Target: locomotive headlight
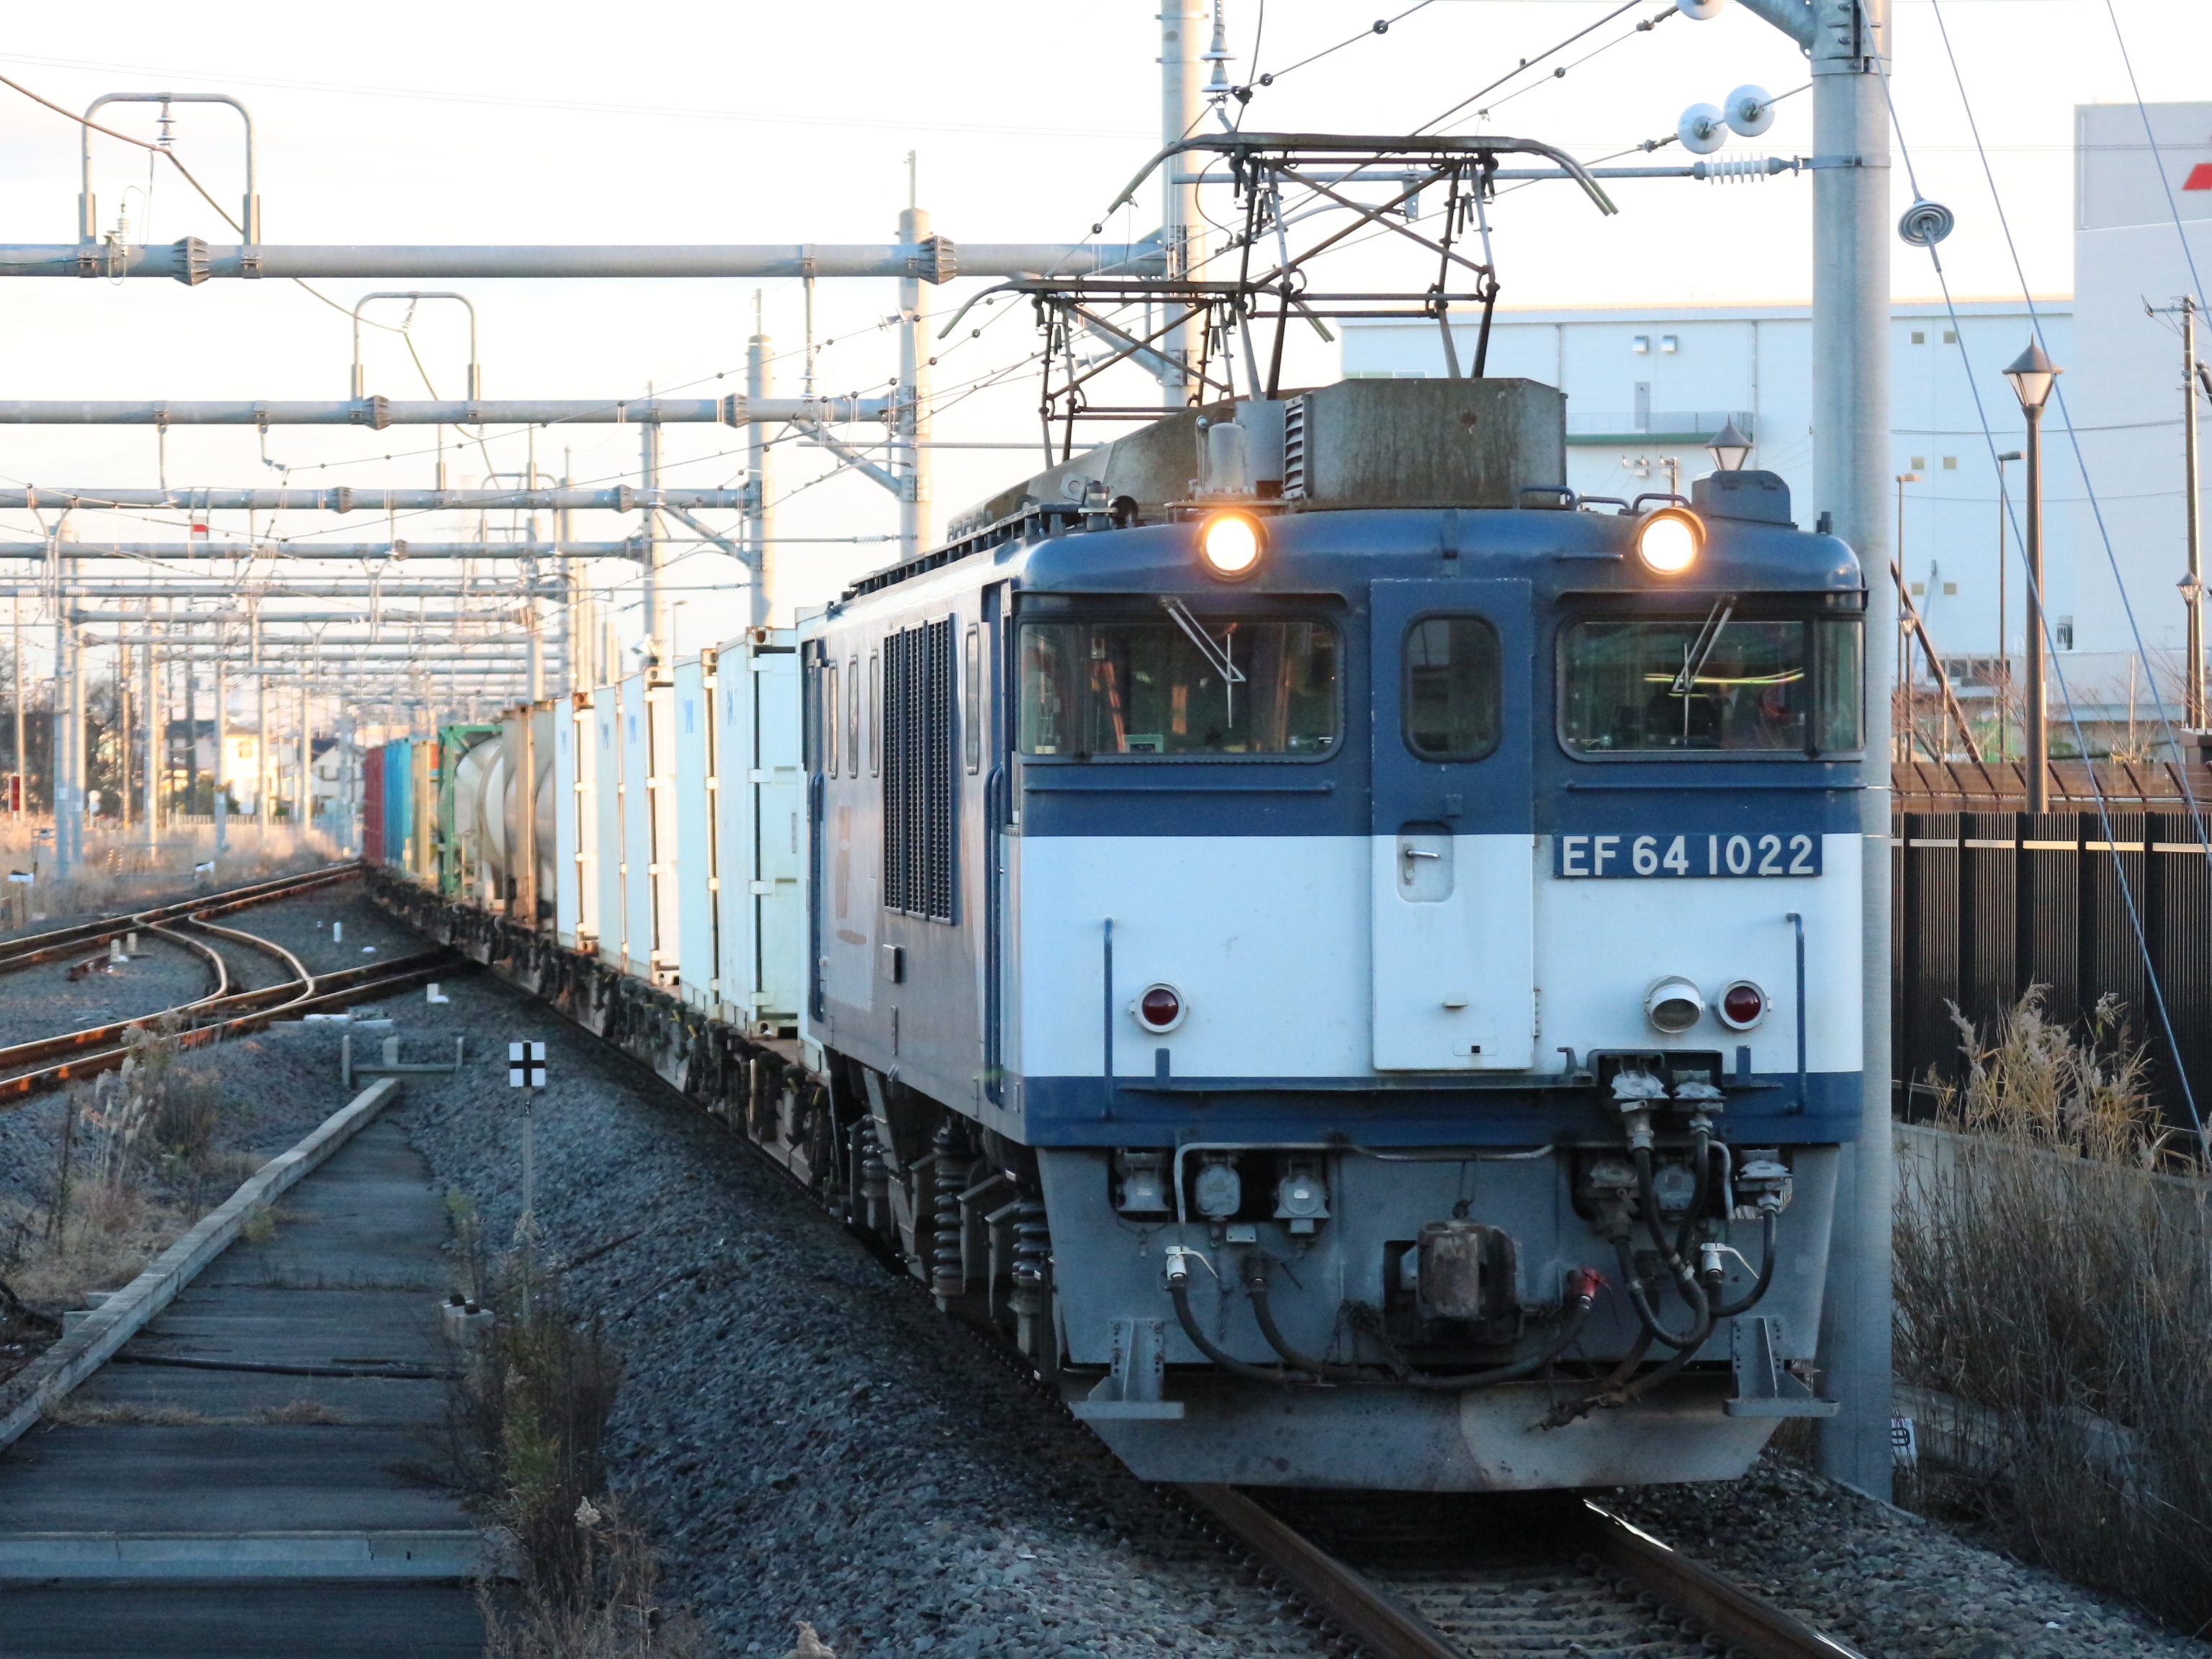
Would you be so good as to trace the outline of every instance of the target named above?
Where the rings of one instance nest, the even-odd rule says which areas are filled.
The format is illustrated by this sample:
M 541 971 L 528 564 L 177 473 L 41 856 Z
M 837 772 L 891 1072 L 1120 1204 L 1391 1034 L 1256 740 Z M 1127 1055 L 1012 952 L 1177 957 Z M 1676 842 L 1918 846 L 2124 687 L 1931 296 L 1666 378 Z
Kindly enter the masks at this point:
M 1668 976 L 1656 982 L 1646 994 L 1644 1008 L 1648 1020 L 1654 1029 L 1666 1035 L 1678 1035 L 1691 1030 L 1703 1016 L 1706 1005 L 1702 993 L 1692 981 L 1680 976 Z
M 1264 548 L 1264 536 L 1259 521 L 1252 515 L 1240 512 L 1223 512 L 1207 518 L 1200 532 L 1200 554 L 1210 574 L 1221 580 L 1236 580 L 1249 577 L 1258 568 Z
M 1635 532 L 1635 550 L 1644 566 L 1656 575 L 1671 576 L 1683 574 L 1697 562 L 1705 538 L 1705 527 L 1698 515 L 1687 508 L 1670 505 L 1646 515 Z

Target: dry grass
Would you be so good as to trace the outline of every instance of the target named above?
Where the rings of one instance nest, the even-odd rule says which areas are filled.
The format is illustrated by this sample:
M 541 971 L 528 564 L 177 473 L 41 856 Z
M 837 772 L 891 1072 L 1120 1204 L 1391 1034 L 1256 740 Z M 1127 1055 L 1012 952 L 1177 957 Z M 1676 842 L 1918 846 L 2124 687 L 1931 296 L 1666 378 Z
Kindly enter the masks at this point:
M 143 1405 L 129 1402 L 92 1402 L 64 1398 L 46 1413 L 47 1422 L 60 1426 L 133 1426 L 180 1427 L 206 1425 L 214 1420 L 193 1408 L 167 1405 Z
M 520 1569 L 519 1589 L 509 1599 L 484 1595 L 489 1655 L 496 1659 L 625 1659 L 651 1654 L 684 1659 L 706 1652 L 702 1634 L 689 1614 L 659 1606 L 658 1561 L 642 1528 L 624 1515 L 607 1488 L 604 1439 L 620 1380 L 620 1364 L 594 1323 L 580 1320 L 567 1305 L 561 1278 L 539 1265 L 537 1236 L 526 1222 L 511 1250 L 495 1255 L 488 1249 L 477 1215 L 465 1197 L 448 1193 L 469 1297 L 494 1315 L 490 1326 L 457 1355 L 456 1380 L 448 1396 L 449 1443 L 457 1480 L 474 1492 L 514 1542 Z
M 1964 1088 L 1943 1098 L 1937 1125 L 1960 1137 L 1901 1172 L 1896 1224 L 1897 1364 L 1900 1382 L 1947 1398 L 1973 1448 L 1963 1468 L 1924 1467 L 1907 1498 L 1921 1509 L 1964 1514 L 1990 1528 L 2008 1547 L 2191 1630 L 2212 1621 L 2212 1448 L 2202 1429 L 2212 1414 L 2212 1228 L 2203 1186 L 2158 1174 L 2169 1153 L 2146 1091 L 2143 1054 L 2126 1040 L 2109 998 L 2079 1034 L 2051 1024 L 2034 990 L 1983 1036 L 1960 1021 L 1968 1064 Z
M 69 1093 L 44 1201 L 0 1208 L 0 1279 L 24 1304 L 48 1312 L 85 1306 L 89 1295 L 125 1285 L 252 1170 L 252 1161 L 216 1152 L 214 1143 L 226 1106 L 212 1075 L 179 1065 L 179 1024 L 173 1018 L 128 1030 L 124 1040 L 132 1051 L 122 1067 Z
M 165 828 L 158 848 L 147 848 L 143 828 L 122 829 L 105 821 L 87 830 L 83 871 L 64 882 L 51 879 L 52 843 L 33 842 L 33 830 L 51 828 L 51 820 L 32 817 L 20 823 L 0 819 L 0 855 L 11 869 L 39 869 L 39 880 L 28 889 L 12 886 L 5 896 L 20 903 L 21 915 L 0 908 L 0 928 L 28 925 L 32 913 L 52 918 L 117 911 L 137 906 L 154 897 L 190 891 L 195 884 L 194 866 L 215 856 L 213 830 L 206 825 Z M 281 821 L 262 829 L 234 821 L 229 831 L 230 850 L 217 860 L 215 885 L 238 885 L 319 866 L 337 856 L 335 842 L 320 830 L 297 831 Z
M 345 1425 L 349 1421 L 343 1414 L 323 1401 L 301 1396 L 283 1405 L 258 1407 L 252 1413 L 252 1421 L 266 1425 L 337 1426 Z

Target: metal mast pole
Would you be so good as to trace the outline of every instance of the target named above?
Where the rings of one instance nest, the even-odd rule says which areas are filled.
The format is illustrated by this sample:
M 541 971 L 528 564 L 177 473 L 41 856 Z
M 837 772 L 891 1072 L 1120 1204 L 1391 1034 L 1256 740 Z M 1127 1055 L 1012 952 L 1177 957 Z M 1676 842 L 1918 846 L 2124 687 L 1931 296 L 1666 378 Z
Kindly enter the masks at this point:
M 1200 56 L 1207 17 L 1202 0 L 1163 0 L 1158 19 L 1162 26 L 1162 147 L 1177 143 L 1195 131 L 1206 112 Z M 1164 192 L 1163 229 L 1167 276 L 1172 280 L 1201 273 L 1205 261 L 1204 222 L 1198 211 L 1196 185 L 1176 182 L 1187 167 L 1180 157 L 1161 169 Z M 1164 406 L 1173 410 L 1186 405 L 1192 384 L 1190 368 L 1200 354 L 1202 319 L 1186 319 L 1165 336 L 1161 384 Z
M 66 600 L 57 598 L 55 615 L 55 654 L 49 783 L 54 818 L 54 874 L 58 880 L 75 875 L 81 861 L 81 785 L 73 766 L 78 750 L 71 736 L 77 709 L 77 644 Z M 67 571 L 60 568 L 58 537 L 53 556 L 58 573 L 57 593 L 68 587 Z
M 748 476 L 745 489 L 745 540 L 754 556 L 750 615 L 753 626 L 768 626 L 775 596 L 776 553 L 773 540 L 775 517 L 772 448 L 763 424 L 748 425 Z M 773 344 L 762 326 L 760 291 L 755 291 L 756 331 L 747 343 L 747 390 L 749 400 L 756 404 L 771 394 L 773 385 Z
M 21 596 L 11 597 L 11 648 L 14 683 L 14 760 L 23 810 L 27 811 L 29 781 L 27 755 L 25 708 L 27 680 L 21 621 Z
M 272 748 L 268 718 L 268 677 L 257 672 L 255 676 L 256 716 L 254 811 L 257 830 L 264 841 L 271 814 L 271 790 Z M 258 605 L 252 615 L 251 654 L 256 671 L 261 666 L 261 624 Z
M 144 605 L 145 642 L 140 665 L 142 718 L 144 732 L 144 769 L 142 781 L 143 817 L 147 845 L 150 848 L 158 841 L 160 804 L 159 787 L 166 716 L 158 692 L 152 600 L 149 598 Z
M 1821 1472 L 1885 1500 L 1892 1491 L 1891 1194 L 1893 1177 L 1891 1126 L 1891 722 L 1887 690 L 1893 677 L 1892 556 L 1882 493 L 1890 453 L 1888 241 L 1890 158 L 1883 76 L 1888 70 L 1887 0 L 1741 0 L 1744 6 L 1809 51 L 1814 91 L 1813 405 L 1814 510 L 1856 551 L 1869 588 L 1865 684 L 1877 693 L 1867 698 L 1862 780 L 1863 1093 L 1858 1139 L 1842 1147 L 1822 1334 L 1820 1362 L 1843 1410 L 1821 1428 L 1819 1455 Z
M 660 568 L 665 554 L 664 529 L 658 509 L 648 507 L 644 510 L 642 530 L 646 543 L 646 555 L 642 566 L 642 606 L 647 659 L 649 663 L 664 661 L 668 636 L 665 596 L 660 590 Z M 657 420 L 648 418 L 641 428 L 641 487 L 647 492 L 658 491 L 660 483 L 660 428 Z
M 932 539 L 930 451 L 924 447 L 929 434 L 929 344 L 927 335 L 930 315 L 927 288 L 919 277 L 902 277 L 898 283 L 900 382 L 894 441 L 899 453 L 895 469 L 900 482 L 899 519 L 900 555 L 902 561 L 914 559 Z M 899 216 L 901 240 L 920 245 L 930 235 L 928 213 L 912 205 Z
M 2049 811 L 2044 614 L 2045 581 L 2042 512 L 2041 451 L 2041 404 L 2027 406 L 2026 483 L 2027 499 L 2025 544 L 2028 583 L 2025 650 L 2026 664 L 2025 709 L 2027 811 L 2038 814 Z
M 2184 589 L 2186 605 L 2185 724 L 2191 732 L 2206 729 L 2206 715 L 2203 627 L 2203 585 L 2202 560 L 2199 449 L 2197 405 L 2198 392 L 2197 356 L 2194 337 L 2195 297 L 2186 295 L 2181 301 L 2184 364 L 2185 500 L 2187 571 Z
M 219 656 L 213 665 L 214 714 L 214 732 L 211 811 L 216 853 L 219 854 L 228 851 L 228 835 L 226 740 L 227 737 L 227 688 L 224 659 Z M 222 638 L 226 630 L 219 630 L 218 640 Z

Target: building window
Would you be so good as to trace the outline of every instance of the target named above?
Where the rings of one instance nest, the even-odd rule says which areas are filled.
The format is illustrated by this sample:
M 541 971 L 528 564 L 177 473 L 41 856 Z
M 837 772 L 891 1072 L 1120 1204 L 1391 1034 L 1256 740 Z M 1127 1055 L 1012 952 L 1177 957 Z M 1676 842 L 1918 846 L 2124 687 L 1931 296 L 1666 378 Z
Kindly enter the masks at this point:
M 1924 331 L 1912 331 L 1910 335 L 1911 344 L 1920 345 L 1926 343 L 1926 337 Z
M 2074 648 L 2074 623 L 2071 617 L 2057 618 L 2055 626 L 2056 645 L 2059 650 L 2070 650 Z
M 1943 343 L 1948 344 L 1956 344 L 1958 341 L 1958 336 L 1956 331 L 1952 330 L 1944 330 L 1942 337 Z
M 1958 592 L 1958 584 L 1954 581 L 1945 581 L 1942 585 L 1942 594 L 1947 597 L 1955 597 Z
M 884 644 L 883 891 L 885 908 L 944 921 L 953 921 L 953 764 L 954 656 L 953 623 L 950 619 L 927 623 L 888 636 Z
M 1915 456 L 1910 458 L 1908 470 L 1917 471 L 1925 469 L 1927 464 L 1924 456 Z
M 1636 355 L 1649 355 L 1650 351 L 1650 337 L 1647 335 L 1638 335 L 1632 337 L 1632 350 Z
M 1942 458 L 1942 463 L 1943 470 L 1949 471 L 1958 471 L 1958 459 L 1954 456 L 1946 456 Z
M 1677 353 L 1679 349 L 1678 337 L 1671 334 L 1659 336 L 1659 346 L 1662 353 L 1670 355 Z

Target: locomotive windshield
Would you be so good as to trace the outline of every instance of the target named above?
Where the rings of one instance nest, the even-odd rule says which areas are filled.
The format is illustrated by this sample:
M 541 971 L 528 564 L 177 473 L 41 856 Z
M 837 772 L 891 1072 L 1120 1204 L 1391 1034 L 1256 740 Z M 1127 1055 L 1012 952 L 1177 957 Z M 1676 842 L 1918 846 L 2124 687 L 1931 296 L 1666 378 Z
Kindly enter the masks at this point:
M 1861 739 L 1861 629 L 1858 619 L 1747 617 L 1735 614 L 1735 601 L 1723 599 L 1705 616 L 1581 620 L 1563 629 L 1559 650 L 1562 739 L 1571 751 L 1584 754 L 1714 752 L 1828 753 L 1856 750 Z
M 1025 623 L 1020 629 L 1021 681 L 1019 738 L 1023 753 L 1039 756 L 1321 756 L 1333 751 L 1339 736 L 1338 646 L 1335 630 L 1326 622 L 1249 615 L 1206 617 L 1176 601 L 1164 604 L 1158 617 Z

